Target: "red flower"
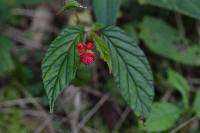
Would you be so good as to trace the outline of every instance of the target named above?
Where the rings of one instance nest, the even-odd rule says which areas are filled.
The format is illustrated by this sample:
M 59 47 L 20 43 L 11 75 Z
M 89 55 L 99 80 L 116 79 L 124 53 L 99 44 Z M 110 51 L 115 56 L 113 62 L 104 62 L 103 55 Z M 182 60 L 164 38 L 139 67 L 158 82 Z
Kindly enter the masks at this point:
M 84 44 L 82 43 L 78 43 L 76 46 L 76 47 L 80 53 L 84 52 L 86 49 Z
M 95 59 L 95 55 L 91 53 L 87 52 L 85 52 L 81 54 L 80 57 L 80 61 L 85 64 L 89 64 L 93 63 Z
M 91 50 L 94 49 L 94 44 L 92 42 L 88 42 L 85 47 L 87 50 Z

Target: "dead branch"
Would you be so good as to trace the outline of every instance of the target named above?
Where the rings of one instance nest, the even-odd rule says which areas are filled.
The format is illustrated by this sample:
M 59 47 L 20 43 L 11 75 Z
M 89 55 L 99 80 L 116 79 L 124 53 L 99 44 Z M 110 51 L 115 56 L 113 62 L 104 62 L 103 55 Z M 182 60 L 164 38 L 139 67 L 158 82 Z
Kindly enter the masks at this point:
M 91 118 L 99 109 L 109 98 L 109 95 L 105 94 L 99 101 L 86 115 L 81 121 L 78 126 L 80 129 L 84 127 L 84 126 Z

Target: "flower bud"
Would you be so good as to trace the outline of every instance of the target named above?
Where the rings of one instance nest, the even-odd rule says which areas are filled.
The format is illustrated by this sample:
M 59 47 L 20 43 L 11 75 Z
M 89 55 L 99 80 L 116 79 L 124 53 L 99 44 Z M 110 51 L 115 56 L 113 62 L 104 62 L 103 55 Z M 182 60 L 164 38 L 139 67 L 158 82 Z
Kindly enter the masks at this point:
M 86 47 L 87 50 L 91 50 L 94 49 L 94 44 L 92 42 L 88 42 L 85 47 Z
M 80 61 L 85 64 L 90 64 L 94 62 L 95 60 L 95 55 L 91 53 L 87 52 L 85 52 L 81 54 L 80 57 Z

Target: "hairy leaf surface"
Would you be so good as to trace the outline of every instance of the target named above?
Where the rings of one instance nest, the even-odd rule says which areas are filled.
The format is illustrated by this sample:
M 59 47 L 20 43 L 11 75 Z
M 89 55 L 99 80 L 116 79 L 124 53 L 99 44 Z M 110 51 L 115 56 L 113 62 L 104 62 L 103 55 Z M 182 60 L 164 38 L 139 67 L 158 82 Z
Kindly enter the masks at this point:
M 79 27 L 71 27 L 64 29 L 64 30 L 50 45 L 45 57 L 43 61 L 42 68 L 44 86 L 48 97 L 51 111 L 53 111 L 54 102 L 61 92 L 64 90 L 65 86 L 69 85 L 70 81 L 75 77 L 77 66 L 77 56 L 75 46 L 78 42 L 82 40 L 83 36 L 83 29 Z
M 153 79 L 152 72 L 149 64 L 143 52 L 142 51 L 135 42 L 128 37 L 126 35 L 120 28 L 113 26 L 109 26 L 102 29 L 101 34 L 102 32 L 102 37 L 108 45 L 111 58 L 112 70 L 113 75 L 122 95 L 130 106 L 134 110 L 137 115 L 143 116 L 145 117 L 148 113 L 150 111 L 150 107 L 153 99 L 154 94 Z

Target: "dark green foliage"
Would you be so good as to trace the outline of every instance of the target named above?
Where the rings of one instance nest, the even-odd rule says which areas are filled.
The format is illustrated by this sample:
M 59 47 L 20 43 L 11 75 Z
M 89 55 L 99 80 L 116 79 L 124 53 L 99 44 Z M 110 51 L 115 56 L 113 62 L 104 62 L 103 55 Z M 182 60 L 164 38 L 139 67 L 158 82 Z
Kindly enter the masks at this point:
M 47 123 L 41 132 L 49 132 L 50 127 L 54 128 L 56 132 L 65 133 L 71 133 L 74 128 L 76 131 L 83 121 L 87 119 L 80 131 L 86 133 L 93 132 L 108 133 L 116 131 L 116 133 L 141 133 L 158 132 L 163 133 L 173 132 L 188 133 L 186 132 L 197 133 L 200 131 L 198 120 L 200 116 L 200 101 L 199 80 L 200 74 L 199 70 L 200 60 L 200 4 L 199 0 L 88 0 L 0 0 L 0 119 L 0 133 L 24 133 L 35 132 Z M 86 51 L 92 52 L 96 57 L 94 63 L 87 65 L 80 62 L 78 57 L 81 53 L 77 52 L 75 46 L 77 42 L 86 42 L 91 40 L 95 45 L 95 49 Z M 41 12 L 36 11 L 43 8 L 51 14 L 49 20 L 51 20 L 50 25 L 46 25 L 45 21 L 46 17 L 40 18 L 37 22 L 36 31 L 32 32 L 36 18 Z M 29 45 L 37 44 L 37 37 L 42 38 L 41 47 L 36 48 Z M 57 35 L 57 31 L 66 26 L 61 34 Z M 48 47 L 48 45 L 55 36 L 59 36 Z M 54 114 L 49 114 L 49 103 L 51 111 L 55 108 Z M 59 15 L 59 11 L 66 11 Z M 89 18 L 89 22 L 83 21 Z M 70 27 L 71 24 L 78 26 Z M 48 121 L 49 117 L 53 121 Z M 54 105 L 57 98 L 58 102 Z
M 198 0 L 139 0 L 139 2 L 143 4 L 147 4 L 145 3 L 150 4 L 164 8 L 179 12 L 184 14 L 195 18 L 200 19 L 200 1 Z
M 116 23 L 116 20 L 118 12 L 120 5 L 121 0 L 93 0 L 94 10 L 96 16 L 97 22 L 98 22 L 108 25 L 112 25 Z
M 183 64 L 190 65 L 200 65 L 200 59 L 199 61 L 200 55 L 199 50 L 200 52 L 200 46 L 193 45 L 191 46 L 184 46 L 183 44 L 184 40 L 188 40 L 186 38 L 182 38 L 175 28 L 173 28 L 165 22 L 159 19 L 154 18 L 150 17 L 145 17 L 140 25 L 140 30 L 141 30 L 140 34 L 140 38 L 144 41 L 145 44 L 149 49 L 157 54 Z
M 1 59 L 0 66 L 0 75 L 5 74 L 7 72 L 11 72 L 14 68 L 13 59 L 12 61 L 11 54 L 11 49 L 13 45 L 12 40 L 11 42 L 8 38 L 1 36 L 0 37 L 0 61 Z
M 113 26 L 108 26 L 110 27 L 106 27 L 101 31 L 102 33 L 102 37 L 105 41 L 109 47 L 110 54 L 112 67 L 112 72 L 114 76 L 115 80 L 115 81 L 120 89 L 120 91 L 126 101 L 129 105 L 134 110 L 137 115 L 141 115 L 145 117 L 149 113 L 151 104 L 154 96 L 153 78 L 150 66 L 144 54 L 140 49 L 136 43 L 128 37 L 126 35 L 122 30 L 117 27 Z
M 51 112 L 53 109 L 54 103 L 56 99 L 64 89 L 74 78 L 76 74 L 77 66 L 77 56 L 76 52 L 75 45 L 82 40 L 83 36 L 83 29 L 79 27 L 69 27 L 65 29 L 61 33 L 50 45 L 45 57 L 43 61 L 42 69 L 44 86 L 49 100 Z
M 179 108 L 178 108 L 174 105 L 170 103 L 154 103 L 152 106 L 152 110 L 149 116 L 149 117 L 145 123 L 145 126 L 143 126 L 144 130 L 146 130 L 152 132 L 159 132 L 164 131 L 172 127 L 175 123 L 179 117 L 181 112 Z

